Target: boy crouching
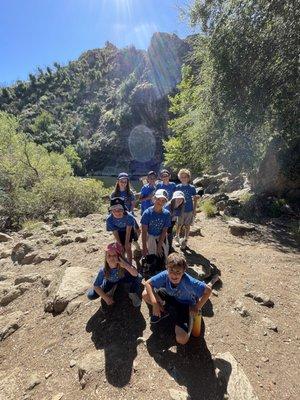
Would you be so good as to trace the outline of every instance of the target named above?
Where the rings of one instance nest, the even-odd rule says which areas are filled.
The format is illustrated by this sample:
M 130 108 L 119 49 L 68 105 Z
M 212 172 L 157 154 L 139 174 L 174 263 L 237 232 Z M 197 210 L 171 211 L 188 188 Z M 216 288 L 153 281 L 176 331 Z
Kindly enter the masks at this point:
M 210 296 L 212 291 L 211 287 L 200 281 L 192 277 L 186 272 L 187 266 L 185 258 L 181 254 L 173 253 L 168 256 L 166 270 L 154 276 L 145 282 L 145 288 L 143 292 L 143 298 L 145 302 L 152 305 L 153 309 L 152 311 L 151 322 L 153 324 L 168 316 L 168 309 L 173 308 L 175 319 L 175 333 L 177 343 L 184 344 L 188 342 L 190 335 L 189 323 L 190 319 L 190 315 L 195 316 L 206 302 Z

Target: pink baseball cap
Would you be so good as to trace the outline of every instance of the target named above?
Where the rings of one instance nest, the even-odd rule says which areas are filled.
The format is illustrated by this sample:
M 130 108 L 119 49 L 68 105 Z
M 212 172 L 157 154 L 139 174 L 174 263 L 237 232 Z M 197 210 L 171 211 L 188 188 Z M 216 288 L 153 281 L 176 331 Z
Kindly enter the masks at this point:
M 110 254 L 122 255 L 124 251 L 122 245 L 120 243 L 116 242 L 108 244 L 105 251 Z

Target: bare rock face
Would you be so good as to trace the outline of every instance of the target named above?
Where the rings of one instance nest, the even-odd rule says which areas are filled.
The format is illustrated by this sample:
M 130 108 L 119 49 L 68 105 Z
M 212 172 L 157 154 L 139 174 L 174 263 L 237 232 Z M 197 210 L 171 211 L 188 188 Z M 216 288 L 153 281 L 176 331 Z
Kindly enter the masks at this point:
M 227 393 L 230 400 L 258 400 L 258 399 L 250 382 L 243 370 L 231 353 L 227 352 L 221 354 L 217 354 L 216 359 L 214 360 L 216 375 L 219 382 L 223 387 L 227 389 Z
M 56 292 L 53 294 L 49 293 L 51 298 L 47 299 L 45 307 L 45 311 L 57 313 L 63 312 L 68 305 L 72 300 L 85 293 L 87 289 L 91 286 L 92 278 L 92 274 L 88 269 L 81 267 L 71 267 L 66 269 L 61 281 Z
M 0 316 L 0 341 L 2 341 L 12 334 L 18 329 L 19 329 L 21 325 L 21 321 L 22 313 L 21 311 L 17 311 L 7 315 Z
M 279 138 L 274 138 L 269 145 L 264 158 L 262 161 L 256 174 L 253 175 L 251 179 L 251 183 L 256 193 L 264 193 L 270 195 L 280 196 L 285 195 L 292 198 L 292 200 L 296 200 L 300 198 L 300 160 L 299 156 L 300 152 L 300 137 L 287 147 L 283 139 Z

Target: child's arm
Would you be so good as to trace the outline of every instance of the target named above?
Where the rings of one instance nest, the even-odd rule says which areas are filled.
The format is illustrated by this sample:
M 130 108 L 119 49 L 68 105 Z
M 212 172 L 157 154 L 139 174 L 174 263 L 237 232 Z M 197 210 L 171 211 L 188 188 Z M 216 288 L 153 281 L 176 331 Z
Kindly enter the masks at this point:
M 131 226 L 127 225 L 126 228 L 125 246 L 125 251 L 126 251 L 129 263 L 131 264 L 132 260 L 132 256 L 131 245 L 130 241 L 131 231 L 134 228 Z
M 114 230 L 113 233 L 114 236 L 117 242 L 121 244 L 123 246 L 120 239 L 119 235 L 118 230 Z
M 145 256 L 148 254 L 147 241 L 148 231 L 148 227 L 149 226 L 142 224 L 142 242 L 143 256 Z
M 153 291 L 153 289 L 150 280 L 149 280 L 145 282 L 145 288 L 149 299 L 153 307 L 153 315 L 160 317 L 161 315 L 162 308 L 159 303 L 158 303 Z
M 109 305 L 112 305 L 114 302 L 114 300 L 104 292 L 102 288 L 98 286 L 94 286 L 94 289 L 97 294 Z
M 197 208 L 197 204 L 200 197 L 199 195 L 195 195 L 194 197 L 193 195 L 193 214 L 196 215 Z
M 199 309 L 201 309 L 207 301 L 211 295 L 212 289 L 210 286 L 206 285 L 205 290 L 201 298 L 199 298 L 199 299 L 195 306 L 191 307 L 190 311 L 193 313 L 197 313 Z
M 134 267 L 126 260 L 121 258 L 120 257 L 119 262 L 120 267 L 128 271 L 132 276 L 136 277 L 138 274 L 138 273 L 135 267 Z

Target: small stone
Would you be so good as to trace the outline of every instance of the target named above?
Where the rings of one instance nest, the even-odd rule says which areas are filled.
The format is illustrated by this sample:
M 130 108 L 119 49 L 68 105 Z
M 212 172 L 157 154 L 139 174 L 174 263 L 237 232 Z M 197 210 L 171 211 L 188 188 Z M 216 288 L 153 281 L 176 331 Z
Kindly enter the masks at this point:
M 246 293 L 245 296 L 245 297 L 249 297 L 254 299 L 254 300 L 258 302 L 262 305 L 268 307 L 274 307 L 274 302 L 267 296 L 261 293 L 258 293 L 250 291 L 251 292 Z
M 83 377 L 80 381 L 81 390 L 82 389 L 84 389 L 87 383 L 85 379 Z
M 20 276 L 15 279 L 15 285 L 17 285 L 21 283 L 31 283 L 36 282 L 39 278 L 40 280 L 40 275 L 38 274 L 29 274 L 31 275 L 26 275 Z
M 218 293 L 214 288 L 212 291 L 212 293 L 213 295 L 217 297 L 218 297 L 219 294 Z
M 75 241 L 74 240 L 73 238 L 69 236 L 64 236 L 66 237 L 62 237 L 58 243 L 55 245 L 60 246 L 64 246 L 69 244 Z
M 30 378 L 27 388 L 27 390 L 31 390 L 35 387 L 41 383 L 41 381 L 37 375 L 38 374 L 33 374 Z
M 42 277 L 41 281 L 44 287 L 48 287 L 50 284 L 52 280 L 52 277 L 48 276 L 43 276 L 45 277 Z
M 265 317 L 264 319 L 263 317 L 263 322 L 266 328 L 275 332 L 278 332 L 278 329 L 276 324 L 271 320 L 269 318 Z
M 82 243 L 87 241 L 88 239 L 89 238 L 85 235 L 79 235 L 75 237 L 75 242 L 77 242 Z
M 61 236 L 67 233 L 68 233 L 68 228 L 66 227 L 59 227 L 55 229 L 53 229 L 52 233 L 56 236 Z
M 63 393 L 59 393 L 57 394 L 50 399 L 52 400 L 61 400 L 63 398 L 64 394 Z
M 53 373 L 54 372 L 50 372 L 45 374 L 45 379 L 47 379 L 51 377 Z
M 72 369 L 74 366 L 76 366 L 76 361 L 73 359 L 71 359 L 69 365 Z
M 239 313 L 242 317 L 246 317 L 250 316 L 250 315 L 249 311 L 245 308 L 241 302 L 236 302 L 234 306 L 234 309 L 239 312 Z
M 265 357 L 263 357 L 260 359 L 264 362 L 269 362 L 269 358 Z

